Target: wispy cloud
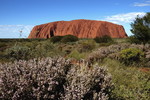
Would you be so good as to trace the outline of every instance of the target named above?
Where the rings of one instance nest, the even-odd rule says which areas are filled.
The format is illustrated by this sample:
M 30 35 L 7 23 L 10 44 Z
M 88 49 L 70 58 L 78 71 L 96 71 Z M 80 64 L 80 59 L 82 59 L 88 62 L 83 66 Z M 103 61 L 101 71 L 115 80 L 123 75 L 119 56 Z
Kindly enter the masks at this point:
M 22 38 L 24 38 L 28 36 L 30 32 L 33 27 L 33 25 L 0 25 L 0 35 L 1 37 L 0 38 L 19 38 L 20 36 L 20 31 L 22 31 L 21 39 Z
M 135 1 L 134 6 L 139 7 L 150 6 L 150 1 L 146 1 L 144 2 L 140 2 L 142 3 L 136 2 Z
M 141 17 L 145 15 L 147 13 L 143 12 L 131 12 L 131 13 L 117 14 L 118 15 L 106 16 L 106 18 L 104 20 L 108 21 L 119 24 L 120 23 L 129 23 L 133 21 L 137 16 L 138 14 L 140 18 Z

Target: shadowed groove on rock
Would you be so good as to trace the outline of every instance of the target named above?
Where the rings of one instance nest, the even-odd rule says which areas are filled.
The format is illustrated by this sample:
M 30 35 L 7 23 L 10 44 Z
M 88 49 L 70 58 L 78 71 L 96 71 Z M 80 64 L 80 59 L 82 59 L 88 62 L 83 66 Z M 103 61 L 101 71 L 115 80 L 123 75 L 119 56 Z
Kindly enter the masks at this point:
M 79 38 L 93 38 L 105 35 L 111 36 L 113 38 L 123 38 L 127 37 L 127 35 L 122 25 L 119 25 L 104 21 L 89 20 L 79 19 L 81 20 L 64 21 L 60 21 L 48 23 L 40 25 L 35 26 L 32 30 L 28 38 L 49 38 L 53 36 L 62 36 L 70 34 L 78 37 Z

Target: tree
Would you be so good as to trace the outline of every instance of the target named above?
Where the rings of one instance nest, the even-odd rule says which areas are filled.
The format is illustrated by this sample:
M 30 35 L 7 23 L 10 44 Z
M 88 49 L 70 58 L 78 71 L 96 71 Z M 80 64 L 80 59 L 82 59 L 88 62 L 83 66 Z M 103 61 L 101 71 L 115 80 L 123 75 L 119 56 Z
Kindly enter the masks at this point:
M 133 36 L 141 42 L 144 43 L 146 43 L 150 41 L 150 13 L 147 13 L 145 16 L 141 17 L 137 16 L 137 17 L 133 23 L 131 23 L 131 27 L 132 27 L 131 31 L 134 35 Z

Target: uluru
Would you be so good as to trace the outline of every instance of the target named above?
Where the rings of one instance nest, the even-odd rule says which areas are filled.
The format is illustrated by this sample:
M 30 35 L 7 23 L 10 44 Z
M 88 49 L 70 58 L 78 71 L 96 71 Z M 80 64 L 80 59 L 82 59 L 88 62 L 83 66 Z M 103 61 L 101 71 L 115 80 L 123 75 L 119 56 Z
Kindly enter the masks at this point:
M 73 35 L 78 37 L 79 38 L 93 38 L 102 36 L 107 35 L 113 38 L 123 38 L 127 37 L 127 35 L 125 31 L 123 26 L 121 25 L 115 24 L 110 22 L 102 21 L 91 20 L 79 19 L 81 20 L 64 21 L 60 21 L 52 22 L 35 26 L 31 31 L 28 37 L 29 38 L 49 38 L 55 36 Z

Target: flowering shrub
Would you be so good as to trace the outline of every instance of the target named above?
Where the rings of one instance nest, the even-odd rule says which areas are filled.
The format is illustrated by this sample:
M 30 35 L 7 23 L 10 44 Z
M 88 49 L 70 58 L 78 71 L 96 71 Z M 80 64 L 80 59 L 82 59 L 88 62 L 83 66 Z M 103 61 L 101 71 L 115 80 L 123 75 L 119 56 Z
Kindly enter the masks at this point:
M 39 60 L 40 59 L 35 59 L 28 61 L 22 61 L 14 62 L 14 64 L 9 63 L 9 64 L 0 65 L 1 72 L 0 75 L 0 81 L 1 79 L 0 86 L 0 98 L 7 99 L 19 99 L 17 100 L 24 99 L 43 99 L 41 98 L 48 99 L 55 99 L 60 97 L 60 94 L 63 90 L 63 86 L 65 78 L 66 73 L 68 70 L 70 66 L 70 63 L 64 59 L 62 58 L 54 58 L 56 59 L 49 58 L 45 58 L 47 59 L 43 59 Z
M 91 62 L 97 61 L 101 61 L 105 58 L 107 57 L 110 58 L 120 60 L 121 58 L 123 62 L 124 60 L 126 63 L 127 59 L 125 59 L 120 56 L 121 54 L 120 52 L 125 49 L 131 48 L 130 49 L 132 50 L 128 50 L 133 52 L 131 53 L 136 53 L 135 55 L 134 56 L 138 55 L 139 52 L 141 54 L 143 58 L 144 56 L 143 56 L 145 53 L 145 56 L 147 59 L 150 59 L 150 55 L 149 51 L 150 45 L 148 44 L 142 45 L 130 44 L 124 43 L 122 44 L 111 45 L 107 47 L 101 47 L 96 50 L 95 50 L 90 53 L 86 59 L 87 61 L 93 63 Z M 133 50 L 136 49 L 135 51 Z M 127 49 L 127 51 L 126 54 L 128 51 Z M 141 61 L 140 59 L 139 61 Z
M 67 85 L 65 89 L 65 100 L 107 100 L 108 98 L 108 94 L 109 90 L 111 87 L 111 76 L 107 73 L 105 69 L 101 68 L 100 67 L 96 65 L 91 68 L 87 67 L 86 63 L 85 63 L 82 65 L 73 67 L 69 72 L 67 76 Z
M 101 61 L 105 58 L 108 57 L 112 57 L 110 58 L 114 57 L 113 60 L 115 58 L 116 60 L 118 56 L 119 55 L 115 53 L 117 53 L 123 49 L 127 48 L 130 46 L 127 44 L 123 44 L 121 45 L 111 45 L 107 47 L 101 47 L 89 54 L 90 55 L 86 58 L 88 62 Z M 112 55 L 113 53 L 113 57 Z
M 49 58 L 35 59 L 27 61 L 19 60 L 21 61 L 16 61 L 13 63 L 0 64 L 0 99 L 9 100 L 35 100 L 35 99 L 39 100 L 43 99 L 58 100 L 82 100 L 80 99 L 89 100 L 100 100 L 98 99 L 104 100 L 108 99 L 108 91 L 111 86 L 111 77 L 104 68 L 102 68 L 98 66 L 88 67 L 88 65 L 82 64 L 77 64 L 73 65 L 70 60 L 67 60 L 61 57 L 56 57 L 58 58 Z

